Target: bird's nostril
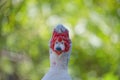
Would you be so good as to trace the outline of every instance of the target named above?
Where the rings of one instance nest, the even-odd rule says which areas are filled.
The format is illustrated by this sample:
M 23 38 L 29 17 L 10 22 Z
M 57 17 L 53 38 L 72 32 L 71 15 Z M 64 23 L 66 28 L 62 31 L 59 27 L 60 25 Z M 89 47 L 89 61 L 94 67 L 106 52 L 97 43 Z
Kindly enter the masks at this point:
M 57 47 L 56 50 L 61 51 L 61 48 L 59 47 Z

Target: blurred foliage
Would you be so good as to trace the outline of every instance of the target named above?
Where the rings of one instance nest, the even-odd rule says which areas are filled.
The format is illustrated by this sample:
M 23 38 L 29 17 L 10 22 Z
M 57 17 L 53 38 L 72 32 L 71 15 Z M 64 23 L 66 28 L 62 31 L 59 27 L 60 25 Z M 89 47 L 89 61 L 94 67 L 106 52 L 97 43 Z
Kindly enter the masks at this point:
M 69 72 L 71 75 L 73 80 L 120 80 L 120 0 L 0 0 L 0 80 L 40 80 L 49 68 L 49 40 L 51 36 L 53 28 L 58 24 L 61 23 L 68 28 L 70 32 L 70 36 L 72 40 L 72 52 L 69 64 Z

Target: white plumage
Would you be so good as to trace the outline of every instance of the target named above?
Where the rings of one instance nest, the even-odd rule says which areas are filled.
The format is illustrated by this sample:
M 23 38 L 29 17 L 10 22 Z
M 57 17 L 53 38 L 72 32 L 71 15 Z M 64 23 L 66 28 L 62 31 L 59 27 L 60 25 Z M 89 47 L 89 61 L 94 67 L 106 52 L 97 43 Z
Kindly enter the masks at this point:
M 71 78 L 68 73 L 68 62 L 70 57 L 71 49 L 71 41 L 70 43 L 70 47 L 68 51 L 66 52 L 67 51 L 58 50 L 60 49 L 56 50 L 55 50 L 51 48 L 50 49 L 49 51 L 50 55 L 50 68 L 46 75 L 41 79 L 44 80 L 71 80 Z M 65 31 L 67 29 L 62 26 L 64 25 L 59 25 L 53 30 L 60 31 L 57 33 L 61 33 Z M 61 52 L 59 56 L 56 51 L 60 51 Z M 67 47 L 64 45 L 66 44 L 60 43 L 63 44 L 64 47 Z M 58 44 L 58 48 L 59 46 L 62 50 L 62 46 L 61 48 Z M 55 43 L 56 46 L 58 43 Z M 61 40 L 60 42 L 62 42 Z M 69 39 L 69 36 L 68 37 Z M 57 39 L 56 40 L 57 42 Z

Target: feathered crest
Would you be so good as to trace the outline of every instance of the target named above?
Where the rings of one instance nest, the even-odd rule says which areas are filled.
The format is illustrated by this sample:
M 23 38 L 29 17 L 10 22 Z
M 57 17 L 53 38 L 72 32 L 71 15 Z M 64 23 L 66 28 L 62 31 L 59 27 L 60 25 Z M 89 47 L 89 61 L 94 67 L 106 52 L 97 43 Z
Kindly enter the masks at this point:
M 69 32 L 68 31 L 63 25 L 59 24 L 60 25 L 56 25 L 58 26 L 54 29 L 52 37 L 50 41 L 50 49 L 51 47 L 54 52 L 55 50 L 54 49 L 55 41 L 58 40 L 59 42 L 64 41 L 65 47 L 64 53 L 65 52 L 67 52 L 70 48 L 71 41 L 69 37 Z

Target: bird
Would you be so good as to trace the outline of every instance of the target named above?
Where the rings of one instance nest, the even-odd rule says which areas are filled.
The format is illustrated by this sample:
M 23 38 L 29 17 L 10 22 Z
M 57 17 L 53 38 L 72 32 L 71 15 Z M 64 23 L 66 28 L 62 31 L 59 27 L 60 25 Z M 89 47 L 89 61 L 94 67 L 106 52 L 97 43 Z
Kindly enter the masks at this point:
M 59 24 L 54 28 L 52 36 L 49 42 L 49 53 L 50 57 L 49 55 L 50 61 L 50 68 L 48 72 L 43 76 L 42 80 L 72 80 L 71 76 L 68 74 L 68 64 L 70 57 L 72 44 L 71 40 L 69 36 L 69 32 L 67 28 L 66 28 L 61 24 Z

